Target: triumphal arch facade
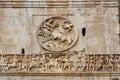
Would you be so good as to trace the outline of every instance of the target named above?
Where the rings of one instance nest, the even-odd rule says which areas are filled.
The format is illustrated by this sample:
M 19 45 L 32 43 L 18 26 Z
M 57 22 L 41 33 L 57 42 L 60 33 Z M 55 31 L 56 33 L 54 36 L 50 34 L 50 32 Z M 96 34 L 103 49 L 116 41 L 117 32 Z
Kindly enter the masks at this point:
M 120 24 L 119 15 L 119 0 L 0 0 L 0 80 L 120 80 L 120 29 L 119 22 Z

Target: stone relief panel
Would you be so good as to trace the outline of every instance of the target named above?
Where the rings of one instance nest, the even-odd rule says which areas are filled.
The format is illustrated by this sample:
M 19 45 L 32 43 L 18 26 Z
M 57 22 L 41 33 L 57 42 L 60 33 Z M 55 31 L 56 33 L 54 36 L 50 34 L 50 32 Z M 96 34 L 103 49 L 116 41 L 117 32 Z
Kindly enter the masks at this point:
M 78 40 L 75 45 L 70 48 L 71 52 L 73 50 L 79 51 L 84 49 L 85 48 L 86 49 L 86 53 L 91 54 L 95 53 L 102 54 L 100 53 L 107 54 L 116 54 L 120 53 L 119 48 L 119 38 L 118 33 L 119 35 L 119 31 L 118 16 L 117 18 L 118 13 L 118 9 L 116 8 L 108 8 L 99 7 L 95 8 L 80 8 L 79 10 L 77 9 L 70 8 L 68 12 L 73 15 L 68 15 L 65 13 L 61 13 L 59 14 L 63 17 L 69 20 L 74 26 L 74 27 L 78 29 L 78 31 L 79 35 Z M 1 9 L 1 11 L 4 15 L 3 14 L 0 18 L 1 19 L 0 26 L 1 31 L 0 32 L 1 36 L 0 37 L 1 38 L 0 43 L 0 53 L 9 54 L 10 52 L 10 54 L 14 53 L 19 54 L 21 53 L 21 48 L 24 48 L 26 53 L 26 54 L 33 53 L 39 53 L 40 51 L 42 52 L 41 46 L 39 44 L 37 37 L 37 31 L 39 30 L 40 24 L 49 18 L 53 17 L 51 16 L 55 16 L 59 13 L 56 14 L 53 14 L 49 12 L 51 14 L 46 14 L 47 12 L 43 9 L 38 10 L 37 8 L 33 9 L 30 8 L 26 9 L 21 8 L 19 9 L 9 9 L 5 8 L 7 9 Z M 83 27 L 86 28 L 86 36 L 82 36 L 82 31 L 81 31 Z M 22 14 L 21 15 L 21 16 L 18 15 Z M 13 21 L 14 23 L 14 24 L 12 23 Z M 9 13 L 11 14 L 6 14 Z M 113 21 L 114 23 L 111 22 Z M 11 12 L 12 10 L 12 14 Z
M 37 30 L 38 37 L 37 35 L 38 39 L 38 40 L 41 46 L 46 49 L 52 51 L 63 51 L 70 48 L 74 45 L 78 38 L 78 31 L 76 27 L 72 24 L 72 22 L 65 18 L 61 17 L 53 17 L 49 18 L 43 22 L 42 23 L 39 27 L 38 32 Z
M 33 22 L 32 33 L 33 38 L 32 39 L 32 44 L 33 48 L 32 49 L 32 53 L 49 52 L 49 51 L 52 52 L 58 52 L 65 51 L 63 52 L 69 51 L 73 51 L 73 50 L 77 51 L 81 51 L 81 50 L 85 49 L 85 39 L 83 37 L 82 33 L 82 29 L 84 26 L 83 17 L 76 18 L 79 16 L 80 16 L 82 15 L 70 14 L 34 14 L 32 18 Z M 80 44 L 82 45 L 79 45 Z
M 37 74 L 44 73 L 72 73 L 91 73 L 98 72 L 103 73 L 101 72 L 108 73 L 119 73 L 120 71 L 120 55 L 118 54 L 109 54 L 111 55 L 103 54 L 85 54 L 84 52 L 80 52 L 72 51 L 74 52 L 64 53 L 54 53 L 36 54 L 21 55 L 13 54 L 15 55 L 9 54 L 8 55 L 2 54 L 0 56 L 0 74 L 9 73 L 7 74 L 18 73 L 26 73 L 27 71 L 28 75 L 30 73 L 39 73 Z
M 72 73 L 70 74 L 79 73 L 77 74 L 86 73 L 84 74 L 91 73 L 98 73 L 107 73 L 111 76 L 112 73 L 116 73 L 114 74 L 120 73 L 120 57 L 119 53 L 120 53 L 119 49 L 120 45 L 119 44 L 119 40 L 120 40 L 118 36 L 119 31 L 118 16 L 117 12 L 118 13 L 117 9 L 114 4 L 111 3 L 113 2 L 101 2 L 100 0 L 101 5 L 99 6 L 98 3 L 100 2 L 98 1 L 94 1 L 96 2 L 95 6 L 98 5 L 98 6 L 96 7 L 90 8 L 89 2 L 85 2 L 85 6 L 88 6 L 88 8 L 81 8 L 79 7 L 82 7 L 81 3 L 77 3 L 80 1 L 73 1 L 69 3 L 66 0 L 67 4 L 67 9 L 66 6 L 66 2 L 64 7 L 63 4 L 57 5 L 60 2 L 56 3 L 55 2 L 55 7 L 59 7 L 56 9 L 50 8 L 49 10 L 38 4 L 40 3 L 41 5 L 41 2 L 37 3 L 36 0 L 33 4 L 32 1 L 28 1 L 30 6 L 27 5 L 26 2 L 21 5 L 19 3 L 19 1 L 9 1 L 9 2 L 14 4 L 15 2 L 15 5 L 11 6 L 12 7 L 7 6 L 7 4 L 5 1 L 1 2 L 5 4 L 5 6 L 1 6 L 4 7 L 9 7 L 9 8 L 3 8 L 3 11 L 0 12 L 0 14 L 3 18 L 6 16 L 6 21 L 3 20 L 4 24 L 3 26 L 1 21 L 0 24 L 1 24 L 0 28 L 4 28 L 6 31 L 6 26 L 7 28 L 7 34 L 2 34 L 3 38 L 1 36 L 0 38 L 2 38 L 3 42 L 1 40 L 0 46 L 2 50 L 0 50 L 0 53 L 4 53 L 0 55 L 0 75 L 3 74 L 7 75 L 8 74 L 27 74 L 25 73 L 31 74 L 35 73 L 40 74 L 45 73 L 59 73 L 57 74 Z M 35 16 L 32 14 L 49 13 L 69 13 L 70 11 L 74 14 L 76 14 L 71 17 L 69 16 L 59 17 L 60 19 L 49 16 L 48 18 L 48 15 L 44 16 Z M 16 80 L 22 79 L 31 80 L 39 80 L 40 76 L 38 78 L 34 78 L 37 76 L 30 76 L 32 77 L 26 76 L 27 77 L 22 76 L 17 79 L 15 75 L 10 77 L 6 76 L 6 80 L 12 80 L 16 78 Z M 74 78 L 75 79 L 73 80 L 77 80 L 81 79 L 84 80 L 89 79 L 93 80 L 96 79 L 103 80 L 108 80 L 111 78 L 105 78 L 104 74 L 103 74 L 102 78 L 98 77 L 94 77 L 86 76 L 82 79 L 81 75 L 78 76 L 81 78 Z M 68 50 L 68 53 L 50 53 L 50 52 L 42 54 L 35 54 L 33 53 L 38 53 L 42 51 L 40 48 L 41 47 L 45 48 L 45 50 L 54 51 L 61 51 Z M 45 34 L 44 35 L 48 32 L 48 35 L 53 35 L 52 36 L 48 36 L 42 37 L 40 33 L 44 33 L 41 27 L 46 25 L 53 28 L 52 29 L 53 30 L 48 29 L 46 29 L 51 31 L 48 31 L 45 30 Z M 52 75 L 52 79 L 48 76 L 40 79 L 42 80 L 47 80 L 46 78 L 48 78 L 48 80 L 69 80 L 68 78 L 62 78 L 58 76 L 55 76 L 59 78 L 55 78 Z M 60 26 L 57 26 L 57 28 L 54 28 L 54 26 L 50 26 L 50 25 L 54 25 L 53 23 L 49 25 L 49 20 L 53 19 L 54 18 L 55 20 L 55 24 L 57 25 L 59 24 L 63 26 L 65 30 L 61 31 Z M 34 54 L 22 55 L 18 55 L 17 53 L 21 53 L 21 48 L 24 48 L 27 53 L 32 53 Z M 82 36 L 82 28 L 87 30 L 86 34 L 87 32 L 86 36 Z M 79 12 L 77 13 L 75 8 L 79 8 L 83 13 Z M 54 46 L 47 44 L 47 47 L 46 44 L 49 40 Z M 16 14 L 14 9 L 12 12 L 10 8 L 16 9 L 17 9 L 18 14 L 17 12 Z M 63 7 L 66 8 L 64 11 L 60 11 Z M 58 48 L 60 44 L 63 44 L 61 48 Z M 17 54 L 3 54 L 5 53 L 15 53 Z M 60 23 L 63 21 L 67 21 L 67 24 L 63 22 L 64 23 Z M 67 35 L 67 37 L 61 36 L 62 34 Z M 73 79 L 73 76 L 71 76 L 70 79 L 71 80 Z M 13 16 L 17 16 L 16 17 L 15 21 Z M 33 30 L 33 35 L 30 31 L 30 28 L 32 32 Z M 9 33 L 10 37 L 6 37 Z M 4 79 L 2 75 L 0 79 Z M 20 20 L 20 15 L 23 18 L 21 19 Z M 10 39 L 4 39 L 4 37 L 8 38 Z M 73 37 L 74 38 L 70 39 L 72 35 Z M 24 11 L 20 9 L 24 8 Z M 73 50 L 76 50 L 72 52 L 69 52 Z M 94 4 L 94 2 L 91 2 L 90 3 Z M 113 10 L 111 7 L 114 6 Z M 33 27 L 34 23 L 36 25 Z M 17 35 L 12 35 L 14 34 L 19 34 Z M 10 44 L 8 42 L 11 40 Z M 76 4 L 72 4 L 70 3 L 75 3 Z M 16 5 L 17 2 L 19 5 Z M 4 14 L 4 15 L 1 15 L 1 13 Z M 10 18 L 7 16 L 6 15 L 10 16 Z M 47 7 L 47 8 L 51 7 L 49 6 Z M 25 16 L 21 15 L 25 14 Z M 78 27 L 78 31 L 77 33 L 77 29 Z M 77 38 L 79 39 L 77 42 Z M 48 40 L 46 41 L 44 42 L 44 40 Z M 4 45 L 3 47 L 3 43 L 5 43 Z M 44 43 L 42 43 L 43 40 Z M 35 8 L 30 8 L 33 7 Z M 51 12 L 54 11 L 56 12 Z M 5 32 L 4 30 L 3 33 Z M 35 37 L 30 37 L 33 36 Z M 31 41 L 32 38 L 32 43 Z

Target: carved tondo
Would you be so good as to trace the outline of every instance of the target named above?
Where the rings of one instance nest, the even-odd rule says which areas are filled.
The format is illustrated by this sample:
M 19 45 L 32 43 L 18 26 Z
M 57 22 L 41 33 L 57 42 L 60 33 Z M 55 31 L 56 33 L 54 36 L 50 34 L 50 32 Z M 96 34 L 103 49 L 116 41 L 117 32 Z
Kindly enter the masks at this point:
M 37 33 L 38 37 L 39 44 L 44 48 L 51 51 L 62 51 L 66 50 L 70 48 L 74 45 L 77 40 L 78 36 L 78 32 L 74 25 L 71 23 L 71 21 L 65 18 L 61 17 L 53 17 L 49 18 L 42 22 L 42 24 L 40 25 Z

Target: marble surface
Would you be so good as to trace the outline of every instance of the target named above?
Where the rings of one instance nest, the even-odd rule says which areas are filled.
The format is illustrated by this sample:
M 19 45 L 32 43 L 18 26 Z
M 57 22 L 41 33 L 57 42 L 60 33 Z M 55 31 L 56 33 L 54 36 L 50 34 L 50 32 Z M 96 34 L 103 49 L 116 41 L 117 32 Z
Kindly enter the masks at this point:
M 37 33 L 39 25 L 45 20 L 52 17 L 56 16 L 60 16 L 65 18 L 71 21 L 74 26 L 78 29 L 78 34 L 79 34 L 77 42 L 69 49 L 63 52 L 77 51 L 80 51 L 85 50 L 85 54 L 120 54 L 120 39 L 118 34 L 120 34 L 119 19 L 118 14 L 119 16 L 118 6 L 117 8 L 118 4 L 117 0 L 112 1 L 110 0 L 96 0 L 98 1 L 90 0 L 75 0 L 77 1 L 71 0 L 62 0 L 64 1 L 56 0 L 43 0 L 45 1 L 40 0 L 36 0 L 32 1 L 28 0 L 0 0 L 0 53 L 3 54 L 21 54 L 23 48 L 25 50 L 25 54 L 32 54 L 41 53 L 51 52 L 41 47 L 38 41 L 37 37 Z M 98 80 L 96 79 L 101 80 L 105 79 L 106 80 L 111 80 L 114 78 L 120 78 L 119 76 L 110 76 L 112 75 L 104 76 L 81 76 L 83 75 L 77 76 L 26 76 L 9 76 L 5 75 L 7 76 L 0 76 L 0 80 Z M 86 30 L 85 36 L 83 36 L 83 29 L 87 29 Z

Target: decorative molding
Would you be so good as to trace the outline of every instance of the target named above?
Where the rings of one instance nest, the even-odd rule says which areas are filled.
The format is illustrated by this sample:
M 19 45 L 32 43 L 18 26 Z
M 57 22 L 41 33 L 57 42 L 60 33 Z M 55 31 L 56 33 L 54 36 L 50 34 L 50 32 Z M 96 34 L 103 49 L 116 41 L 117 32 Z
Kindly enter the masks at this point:
M 66 13 L 68 14 L 64 13 L 58 13 L 60 14 L 56 13 L 53 14 L 49 13 L 45 13 L 41 14 L 42 13 L 38 14 L 32 14 L 32 17 L 37 16 L 73 16 L 75 14 Z
M 84 51 L 79 51 L 81 52 L 75 51 L 71 51 L 73 52 L 63 53 L 53 53 L 35 54 L 24 54 L 26 55 L 18 54 L 1 54 L 0 57 L 0 75 L 81 75 L 79 74 L 84 75 L 90 74 L 95 75 L 103 75 L 120 74 L 120 54 L 85 54 Z
M 105 1 L 97 1 L 99 0 L 95 1 L 37 1 L 39 0 L 33 1 L 28 1 L 18 0 L 20 1 L 14 0 L 15 1 L 11 0 L 13 1 L 9 0 L 4 0 L 6 1 L 2 0 L 0 2 L 0 8 L 80 8 L 85 7 L 83 8 L 87 7 L 86 8 L 98 6 L 105 7 L 118 7 L 119 3 L 118 5 L 118 0 L 113 0 L 107 1 L 103 0 Z

